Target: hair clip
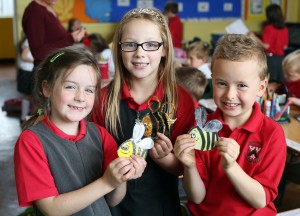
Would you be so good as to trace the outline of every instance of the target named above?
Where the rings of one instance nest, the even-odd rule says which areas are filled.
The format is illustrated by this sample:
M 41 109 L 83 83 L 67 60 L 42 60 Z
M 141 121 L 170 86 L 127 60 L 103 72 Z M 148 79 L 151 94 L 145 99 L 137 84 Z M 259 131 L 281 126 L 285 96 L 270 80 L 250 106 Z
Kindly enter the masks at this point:
M 58 57 L 64 54 L 64 51 L 58 53 L 50 59 L 50 61 L 51 63 L 55 61 Z
M 43 108 L 39 108 L 37 111 L 37 113 L 39 116 L 43 115 L 44 111 Z

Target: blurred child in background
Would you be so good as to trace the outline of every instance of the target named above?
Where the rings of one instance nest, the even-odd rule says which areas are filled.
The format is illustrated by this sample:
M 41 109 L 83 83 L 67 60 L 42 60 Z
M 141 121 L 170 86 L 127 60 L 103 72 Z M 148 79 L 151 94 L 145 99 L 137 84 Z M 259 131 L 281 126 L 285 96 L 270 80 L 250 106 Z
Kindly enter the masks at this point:
M 87 38 L 89 42 L 90 43 L 86 44 L 89 49 L 93 52 L 97 59 L 99 61 L 103 60 L 108 62 L 108 67 L 109 75 L 111 78 L 114 77 L 115 69 L 112 52 L 108 45 L 106 41 L 102 36 L 101 34 L 97 33 L 92 33 L 87 36 Z
M 23 31 L 22 33 L 22 37 L 19 44 L 19 52 L 20 56 L 19 61 L 19 65 L 17 77 L 17 90 L 25 95 L 22 97 L 21 108 L 21 115 L 20 119 L 21 123 L 23 122 L 30 113 L 30 108 L 31 94 L 33 86 L 33 70 L 34 66 L 33 62 L 34 60 L 29 47 L 28 41 Z
M 287 86 L 289 93 L 289 100 L 294 104 L 298 106 L 300 106 L 300 50 L 296 50 L 285 57 L 282 63 L 283 73 L 284 71 L 285 85 Z
M 210 63 L 208 63 L 210 51 L 208 42 L 204 42 L 200 41 L 201 42 L 195 42 L 188 46 L 187 51 L 187 65 L 198 69 L 205 75 L 207 79 L 211 79 L 211 74 Z
M 208 82 L 205 76 L 201 71 L 196 68 L 192 67 L 179 67 L 181 68 L 176 68 L 176 79 L 177 83 L 178 83 L 190 93 L 195 103 L 195 108 L 199 106 L 199 101 L 201 98 L 205 90 L 208 83 Z
M 69 33 L 71 33 L 75 31 L 80 30 L 82 27 L 81 23 L 77 18 L 74 18 L 70 19 L 68 23 L 68 27 L 67 29 Z

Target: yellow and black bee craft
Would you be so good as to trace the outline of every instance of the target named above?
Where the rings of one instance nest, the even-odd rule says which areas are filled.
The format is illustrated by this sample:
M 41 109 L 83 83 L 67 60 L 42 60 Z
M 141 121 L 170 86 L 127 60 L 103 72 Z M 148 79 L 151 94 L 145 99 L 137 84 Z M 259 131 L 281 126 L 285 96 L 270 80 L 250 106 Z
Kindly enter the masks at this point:
M 218 133 L 222 128 L 222 123 L 218 120 L 215 119 L 210 121 L 205 124 L 206 120 L 206 112 L 205 108 L 202 107 L 198 107 L 195 111 L 195 116 L 197 124 L 198 125 L 190 129 L 189 133 L 196 141 L 195 149 L 205 151 L 214 149 L 215 143 L 219 138 Z
M 145 129 L 144 136 L 149 137 L 156 138 L 157 136 L 157 132 L 167 135 L 165 136 L 169 136 L 170 130 L 172 125 L 175 123 L 176 119 L 171 119 L 171 115 L 175 110 L 175 105 L 171 103 L 165 101 L 162 105 L 161 103 L 157 97 L 156 96 L 156 100 L 158 103 L 158 107 L 154 110 L 150 105 L 150 99 L 148 102 L 148 106 L 151 112 L 147 114 L 142 118 L 141 122 L 145 125 Z
M 117 153 L 119 157 L 130 157 L 132 154 L 140 156 L 144 158 L 146 158 L 149 149 L 150 149 L 154 146 L 154 142 L 151 138 L 147 137 L 143 139 L 141 139 L 143 136 L 145 129 L 145 128 L 144 124 L 140 122 L 136 122 L 135 126 L 134 126 L 132 138 L 122 143 L 119 147 Z

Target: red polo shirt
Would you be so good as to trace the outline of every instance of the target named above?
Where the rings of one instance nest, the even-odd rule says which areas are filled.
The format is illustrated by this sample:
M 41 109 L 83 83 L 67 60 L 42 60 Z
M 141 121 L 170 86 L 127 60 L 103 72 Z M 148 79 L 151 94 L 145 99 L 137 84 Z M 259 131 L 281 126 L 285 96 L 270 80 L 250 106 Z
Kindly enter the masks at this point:
M 286 85 L 289 91 L 289 96 L 291 97 L 295 97 L 300 98 L 300 80 L 293 82 L 285 82 Z
M 196 156 L 197 168 L 204 183 L 206 188 L 206 197 L 200 205 L 196 205 L 190 201 L 188 205 L 194 216 L 207 215 L 256 215 L 264 216 L 276 215 L 276 209 L 273 203 L 277 195 L 277 188 L 282 175 L 286 160 L 286 143 L 284 133 L 282 127 L 277 123 L 264 115 L 260 110 L 259 104 L 255 103 L 253 107 L 253 111 L 249 120 L 243 125 L 231 131 L 229 127 L 222 119 L 222 113 L 219 108 L 213 113 L 208 115 L 208 120 L 217 119 L 221 121 L 223 125 L 222 129 L 219 133 L 219 137 L 228 137 L 234 139 L 240 146 L 240 153 L 236 161 L 248 175 L 259 182 L 264 188 L 266 195 L 266 207 L 260 209 L 256 209 L 252 207 L 245 201 L 238 194 L 223 170 L 220 165 L 222 159 L 219 152 L 216 148 L 210 151 L 204 151 L 196 150 Z

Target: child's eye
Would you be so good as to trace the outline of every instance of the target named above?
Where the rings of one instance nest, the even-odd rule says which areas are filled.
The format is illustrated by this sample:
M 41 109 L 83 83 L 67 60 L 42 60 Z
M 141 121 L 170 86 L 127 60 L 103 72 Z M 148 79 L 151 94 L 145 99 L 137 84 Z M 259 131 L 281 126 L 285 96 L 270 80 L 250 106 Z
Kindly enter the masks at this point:
M 95 93 L 95 89 L 91 89 L 93 88 L 89 89 L 86 89 L 86 92 L 89 94 L 94 94 Z
M 217 82 L 217 85 L 220 86 L 226 86 L 226 83 L 224 82 L 219 82 L 221 81 Z
M 76 89 L 76 86 L 74 85 L 65 85 L 65 89 Z
M 244 84 L 243 84 L 239 84 L 238 87 L 240 88 L 244 88 L 248 86 Z

